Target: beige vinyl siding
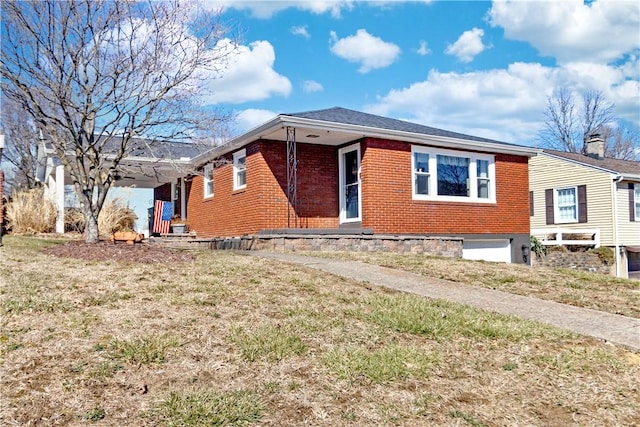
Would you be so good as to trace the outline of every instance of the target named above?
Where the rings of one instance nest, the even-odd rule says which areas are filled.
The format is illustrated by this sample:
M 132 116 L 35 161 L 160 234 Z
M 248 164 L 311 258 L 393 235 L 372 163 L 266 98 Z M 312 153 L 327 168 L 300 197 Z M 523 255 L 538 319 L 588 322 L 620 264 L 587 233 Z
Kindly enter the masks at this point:
M 640 245 L 640 221 L 630 222 L 629 201 L 629 192 L 628 187 L 629 181 L 623 181 L 617 184 L 617 202 L 618 224 L 618 230 L 619 244 L 623 246 L 628 245 Z M 636 186 L 640 186 L 640 182 L 633 182 Z
M 543 153 L 530 159 L 529 163 L 530 191 L 533 191 L 534 209 L 534 215 L 531 219 L 531 229 L 560 227 L 570 229 L 599 228 L 601 233 L 601 245 L 606 246 L 613 246 L 612 175 L 609 173 L 547 155 Z M 587 185 L 587 203 L 588 223 L 578 223 L 547 225 L 545 211 L 545 189 L 554 189 L 581 185 Z

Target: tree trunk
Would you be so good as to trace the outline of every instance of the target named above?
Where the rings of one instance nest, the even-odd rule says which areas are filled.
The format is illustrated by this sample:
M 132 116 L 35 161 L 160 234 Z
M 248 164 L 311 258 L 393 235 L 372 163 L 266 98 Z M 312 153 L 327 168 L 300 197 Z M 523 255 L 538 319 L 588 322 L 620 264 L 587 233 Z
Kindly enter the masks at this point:
M 85 243 L 97 243 L 99 240 L 98 217 L 92 210 L 91 207 L 87 207 L 86 204 L 84 209 L 85 219 Z

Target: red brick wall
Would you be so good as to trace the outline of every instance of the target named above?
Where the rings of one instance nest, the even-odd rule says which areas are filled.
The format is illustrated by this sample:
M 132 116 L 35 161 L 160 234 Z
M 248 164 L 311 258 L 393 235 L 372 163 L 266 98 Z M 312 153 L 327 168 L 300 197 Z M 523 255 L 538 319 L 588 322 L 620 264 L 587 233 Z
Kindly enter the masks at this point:
M 171 183 L 167 183 L 155 188 L 154 189 L 154 200 L 172 201 L 175 204 L 174 209 L 174 216 L 181 217 L 181 201 L 182 193 L 180 187 L 181 179 L 178 179 L 174 187 L 177 189 L 177 197 L 178 198 L 174 199 L 175 194 L 172 194 L 171 189 Z M 187 180 L 185 183 L 185 193 L 188 202 L 188 197 L 190 189 L 191 181 Z
M 378 139 L 364 139 L 361 145 L 362 165 L 363 227 L 372 229 L 377 233 L 456 234 L 496 233 L 529 233 L 528 165 L 526 156 L 495 155 L 497 204 L 425 201 L 412 201 L 411 144 Z M 258 141 L 247 146 L 247 188 L 233 192 L 231 155 L 228 156 L 228 163 L 214 170 L 214 197 L 203 200 L 203 176 L 194 177 L 189 190 L 187 213 L 190 229 L 196 231 L 199 236 L 237 236 L 255 233 L 260 230 L 287 228 L 286 169 L 286 146 L 284 142 Z M 338 168 L 337 148 L 317 145 L 298 144 L 298 228 L 335 228 L 339 227 Z
M 214 196 L 203 200 L 203 176 L 194 177 L 189 191 L 187 211 L 190 230 L 196 231 L 199 236 L 235 236 L 254 233 L 266 229 L 286 228 L 288 224 L 288 212 L 286 172 L 286 143 L 273 141 L 258 141 L 247 146 L 246 175 L 247 186 L 244 190 L 233 191 L 233 168 L 231 155 L 227 157 L 227 164 L 214 168 Z M 335 148 L 322 146 L 298 145 L 298 227 L 309 228 L 338 227 L 337 175 L 337 157 Z M 295 225 L 291 216 L 291 226 Z
M 362 147 L 363 155 L 361 172 L 363 201 L 363 228 L 373 228 L 376 233 L 423 233 L 438 234 L 513 233 L 529 233 L 528 162 L 526 157 L 505 155 L 496 155 L 496 204 L 434 201 L 422 201 L 412 200 L 411 153 L 411 144 L 377 139 L 366 139 Z

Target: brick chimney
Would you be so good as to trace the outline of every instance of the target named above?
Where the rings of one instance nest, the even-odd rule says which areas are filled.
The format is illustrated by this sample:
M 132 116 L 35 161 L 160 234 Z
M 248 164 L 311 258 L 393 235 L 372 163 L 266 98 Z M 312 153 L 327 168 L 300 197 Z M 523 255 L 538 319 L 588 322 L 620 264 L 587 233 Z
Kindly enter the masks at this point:
M 586 147 L 586 155 L 593 158 L 598 159 L 604 159 L 604 139 L 598 134 L 591 134 L 587 139 L 585 143 Z

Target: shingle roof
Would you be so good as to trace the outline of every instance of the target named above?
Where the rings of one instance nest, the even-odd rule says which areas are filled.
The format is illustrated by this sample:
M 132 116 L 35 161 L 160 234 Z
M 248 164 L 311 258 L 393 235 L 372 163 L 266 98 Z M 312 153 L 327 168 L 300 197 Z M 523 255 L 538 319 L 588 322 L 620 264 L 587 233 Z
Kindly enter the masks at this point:
M 621 174 L 627 174 L 640 175 L 640 162 L 616 159 L 612 158 L 605 158 L 599 159 L 578 153 L 565 152 L 553 150 L 545 150 L 542 152 L 551 154 L 555 156 L 582 163 L 588 165 L 593 166 L 613 172 Z
M 470 140 L 481 142 L 495 143 L 509 145 L 516 145 L 489 139 L 445 130 L 391 118 L 356 111 L 339 107 L 333 108 L 296 113 L 284 115 L 290 116 L 346 124 L 365 126 L 368 127 L 427 135 Z

